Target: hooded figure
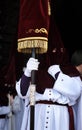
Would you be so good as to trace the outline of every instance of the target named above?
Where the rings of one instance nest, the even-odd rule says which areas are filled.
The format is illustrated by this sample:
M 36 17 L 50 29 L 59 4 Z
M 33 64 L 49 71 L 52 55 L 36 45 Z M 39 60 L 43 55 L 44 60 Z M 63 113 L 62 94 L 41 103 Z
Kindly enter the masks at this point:
M 60 130 L 74 130 L 73 110 L 72 107 L 72 106 L 76 104 L 77 100 L 79 97 L 81 93 L 81 88 L 82 86 L 79 74 L 78 72 L 69 62 L 68 54 L 66 50 L 63 45 L 61 37 L 57 27 L 54 21 L 53 17 L 50 17 L 50 22 L 48 40 L 48 50 L 46 53 L 38 55 L 35 56 L 39 59 L 37 59 L 30 57 L 26 64 L 26 68 L 24 72 L 24 73 L 20 79 L 16 84 L 16 89 L 18 94 L 21 98 L 25 100 L 24 112 L 22 125 L 21 130 L 30 130 L 30 94 L 31 94 L 30 90 L 31 74 L 32 70 L 34 70 L 36 71 L 36 75 L 35 79 L 36 81 L 35 102 L 35 111 L 34 126 L 34 130 Z M 70 71 L 73 70 L 72 72 Z
M 41 1 L 43 0 L 38 0 L 38 2 L 25 0 L 23 1 L 21 0 L 20 5 L 20 13 L 18 35 L 18 50 L 23 52 L 27 52 L 29 51 L 29 47 L 35 47 L 36 49 L 40 45 L 44 47 L 41 49 L 37 49 L 36 59 L 32 57 L 28 59 L 24 73 L 16 84 L 16 90 L 18 94 L 25 102 L 23 119 L 22 123 L 21 130 L 30 130 L 30 99 L 32 92 L 30 91 L 31 75 L 32 70 L 35 70 L 36 74 L 35 73 L 35 78 L 36 88 L 34 98 L 35 102 L 34 121 L 34 130 L 74 130 L 73 110 L 71 106 L 75 105 L 81 93 L 81 87 L 82 87 L 80 78 L 78 72 L 74 67 L 70 65 L 69 60 L 68 54 L 62 42 L 59 31 L 56 24 L 52 10 L 53 10 L 52 7 L 53 3 L 51 3 L 51 8 L 49 8 L 48 2 L 52 2 L 48 0 Z M 42 51 L 43 49 L 44 53 L 39 54 L 38 52 Z M 48 15 L 48 11 L 51 12 L 51 15 Z M 47 41 L 48 43 L 48 50 L 47 47 Z M 70 73 L 73 68 L 73 70 L 71 74 Z
M 52 129 L 59 130 L 74 130 L 75 125 L 74 125 L 76 117 L 74 116 L 73 115 L 73 111 L 72 107 L 76 104 L 79 97 L 80 97 L 82 85 L 79 73 L 71 64 L 69 68 L 69 63 L 66 67 L 66 64 L 54 64 L 55 62 L 55 60 L 53 64 L 51 64 L 52 59 L 51 61 L 50 61 L 48 53 L 47 54 L 43 54 L 42 60 L 45 59 L 47 60 L 41 63 L 41 59 L 39 56 L 39 62 L 37 59 L 31 58 L 28 61 L 26 65 L 26 70 L 25 68 L 24 74 L 16 84 L 16 89 L 18 94 L 21 98 L 25 100 L 25 107 L 22 125 L 21 130 L 30 130 L 30 115 L 29 111 L 30 107 L 30 99 L 29 101 L 30 93 L 30 89 L 31 75 L 31 71 L 34 70 L 36 71 L 36 83 L 35 102 L 35 116 L 34 120 L 35 124 L 34 125 L 34 129 L 38 130 L 46 130 L 44 129 L 50 130 L 54 130 Z M 70 67 L 72 71 L 72 67 L 74 72 L 68 73 L 67 69 L 68 70 L 70 71 Z M 46 61 L 49 63 L 49 64 L 46 65 Z

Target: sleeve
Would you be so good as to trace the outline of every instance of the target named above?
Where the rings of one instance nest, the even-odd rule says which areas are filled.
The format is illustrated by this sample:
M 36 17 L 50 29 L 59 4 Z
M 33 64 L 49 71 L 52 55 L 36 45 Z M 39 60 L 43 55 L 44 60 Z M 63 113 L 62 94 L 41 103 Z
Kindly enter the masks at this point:
M 69 98 L 70 100 L 75 102 L 79 97 L 81 92 L 81 87 L 80 82 L 79 78 L 80 79 L 79 77 L 71 77 L 62 73 L 60 73 L 54 85 L 53 89 L 57 91 L 61 94 Z
M 24 99 L 27 97 L 28 97 L 28 91 L 30 83 L 30 78 L 24 75 L 23 75 L 21 79 L 17 82 L 16 83 L 16 90 L 19 96 L 20 97 Z
M 17 112 L 21 111 L 20 100 L 19 96 L 15 96 L 12 106 L 12 111 L 15 113 L 19 113 Z
M 21 93 L 24 97 L 25 96 L 27 92 L 28 88 L 30 84 L 30 77 L 28 77 L 24 75 L 23 75 L 21 79 L 20 85 Z
M 9 106 L 4 106 L 0 107 L 0 115 L 7 114 L 9 114 L 11 110 L 11 107 Z

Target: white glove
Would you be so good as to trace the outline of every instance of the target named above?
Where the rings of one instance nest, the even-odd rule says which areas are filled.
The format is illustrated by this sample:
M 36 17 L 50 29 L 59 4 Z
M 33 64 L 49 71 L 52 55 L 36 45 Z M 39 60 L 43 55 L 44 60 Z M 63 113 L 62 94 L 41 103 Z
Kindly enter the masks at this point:
M 59 65 L 53 65 L 48 68 L 48 73 L 55 79 L 56 79 L 55 76 L 55 75 L 57 72 L 61 72 L 60 67 L 59 69 Z
M 27 77 L 31 77 L 31 71 L 34 70 L 38 70 L 38 68 L 39 64 L 38 59 L 33 58 L 31 57 L 28 61 L 26 65 L 26 69 L 25 69 L 24 73 Z

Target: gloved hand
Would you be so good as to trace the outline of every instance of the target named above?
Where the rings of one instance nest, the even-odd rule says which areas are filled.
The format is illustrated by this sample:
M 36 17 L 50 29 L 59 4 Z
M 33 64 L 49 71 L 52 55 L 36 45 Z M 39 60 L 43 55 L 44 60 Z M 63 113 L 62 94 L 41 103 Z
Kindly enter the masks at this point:
M 48 68 L 48 73 L 55 79 L 56 79 L 55 75 L 59 72 L 62 72 L 59 67 L 59 65 L 53 65 Z
M 38 59 L 33 58 L 31 57 L 28 61 L 26 65 L 26 69 L 25 69 L 24 73 L 27 77 L 31 77 L 31 71 L 34 70 L 38 70 L 38 68 L 39 64 Z

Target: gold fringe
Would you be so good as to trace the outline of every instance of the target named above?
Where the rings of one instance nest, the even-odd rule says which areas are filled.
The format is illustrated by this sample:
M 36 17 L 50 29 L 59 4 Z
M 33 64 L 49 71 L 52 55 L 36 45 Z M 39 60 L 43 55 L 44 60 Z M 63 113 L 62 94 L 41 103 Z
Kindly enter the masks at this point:
M 43 37 L 28 37 L 30 38 L 26 38 L 18 39 L 18 49 L 17 47 L 18 52 L 27 53 L 31 53 L 32 52 L 32 48 L 36 48 L 36 53 L 46 53 L 48 48 L 48 39 Z

